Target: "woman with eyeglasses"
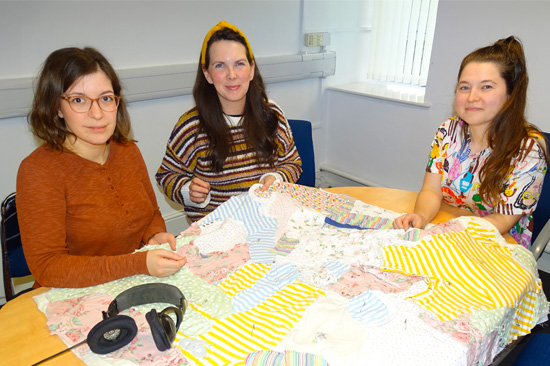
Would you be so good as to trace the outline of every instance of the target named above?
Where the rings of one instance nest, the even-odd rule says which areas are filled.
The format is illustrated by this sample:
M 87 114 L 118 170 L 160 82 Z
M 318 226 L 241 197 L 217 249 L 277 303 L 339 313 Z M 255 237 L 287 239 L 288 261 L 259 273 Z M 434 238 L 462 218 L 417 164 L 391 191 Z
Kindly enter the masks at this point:
M 45 61 L 38 82 L 31 111 L 28 118 L 33 134 L 44 143 L 21 162 L 17 178 L 16 200 L 20 230 L 25 257 L 36 281 L 35 286 L 62 287 L 86 287 L 137 274 L 145 274 L 162 277 L 176 273 L 187 261 L 172 251 L 161 249 L 133 253 L 145 244 L 169 243 L 175 251 L 175 237 L 167 232 L 156 199 L 144 161 L 135 142 L 129 138 L 131 127 L 119 80 L 114 70 L 105 57 L 93 48 L 65 48 L 53 52 Z
M 182 115 L 174 128 L 167 144 L 166 153 L 155 178 L 171 201 L 184 205 L 186 214 L 191 221 L 197 221 L 215 209 L 233 196 L 247 192 L 250 187 L 257 183 L 263 184 L 260 190 L 265 191 L 276 181 L 296 182 L 302 173 L 301 160 L 297 151 L 287 119 L 278 105 L 268 100 L 263 81 L 247 38 L 237 27 L 223 21 L 212 28 L 204 38 L 193 91 L 196 106 Z

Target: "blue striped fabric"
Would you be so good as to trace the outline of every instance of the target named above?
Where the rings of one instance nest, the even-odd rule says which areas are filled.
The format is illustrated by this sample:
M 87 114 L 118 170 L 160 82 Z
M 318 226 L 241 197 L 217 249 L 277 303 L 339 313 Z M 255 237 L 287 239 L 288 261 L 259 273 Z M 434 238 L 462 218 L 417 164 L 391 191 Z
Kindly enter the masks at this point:
M 391 315 L 385 303 L 372 291 L 367 291 L 362 294 L 350 300 L 349 309 L 352 317 L 370 326 L 376 326 L 384 324 L 391 319 Z
M 275 262 L 276 254 L 272 251 L 275 246 L 275 236 L 277 229 L 276 227 L 271 227 L 257 232 L 247 237 L 249 246 L 249 250 L 251 261 L 257 263 L 271 263 Z
M 350 267 L 350 265 L 345 263 L 341 263 L 336 261 L 328 261 L 323 263 L 324 268 L 329 271 L 337 278 L 338 278 L 348 271 Z
M 242 291 L 233 298 L 234 310 L 235 313 L 247 311 L 251 309 L 288 285 L 298 278 L 299 272 L 293 264 L 285 264 L 281 265 L 276 265 L 272 266 L 271 270 L 266 274 L 252 286 Z
M 247 233 L 247 241 L 249 245 L 251 260 L 258 263 L 267 263 L 274 262 L 275 258 L 275 254 L 270 251 L 275 245 L 275 234 L 278 227 L 276 219 L 270 218 L 260 213 L 261 203 L 255 202 L 247 193 L 230 198 L 200 222 L 201 226 L 217 220 L 222 221 L 228 217 L 238 220 L 243 222 Z

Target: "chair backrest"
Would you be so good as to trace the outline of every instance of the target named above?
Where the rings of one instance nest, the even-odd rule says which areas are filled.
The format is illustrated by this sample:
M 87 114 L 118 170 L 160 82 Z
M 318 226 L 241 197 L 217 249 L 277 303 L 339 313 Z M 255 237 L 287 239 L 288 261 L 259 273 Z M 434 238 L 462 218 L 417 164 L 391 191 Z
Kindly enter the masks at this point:
M 531 250 L 537 260 L 542 254 L 546 245 L 550 239 L 550 176 L 547 172 L 543 185 L 542 191 L 539 198 L 536 209 L 533 214 L 533 230 Z M 545 133 L 547 144 L 549 146 L 548 142 L 550 141 L 550 133 Z
M 7 302 L 16 296 L 12 281 L 12 278 L 27 276 L 31 274 L 26 262 L 23 252 L 17 217 L 17 213 L 15 201 L 15 192 L 6 197 L 1 206 L 1 238 L 2 260 L 4 285 L 4 289 Z
M 302 175 L 296 183 L 305 186 L 315 187 L 315 165 L 314 152 L 311 122 L 303 120 L 289 119 L 288 121 L 292 132 L 295 144 L 302 161 Z

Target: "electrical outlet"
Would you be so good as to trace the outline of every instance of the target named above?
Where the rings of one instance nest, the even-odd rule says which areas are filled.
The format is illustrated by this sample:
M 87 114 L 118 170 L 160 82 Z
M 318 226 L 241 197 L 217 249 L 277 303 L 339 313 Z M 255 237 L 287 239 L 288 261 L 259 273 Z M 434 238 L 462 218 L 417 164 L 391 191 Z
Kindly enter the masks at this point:
M 307 47 L 326 46 L 330 44 L 330 33 L 326 32 L 317 32 L 315 33 L 306 33 L 305 36 L 305 46 Z

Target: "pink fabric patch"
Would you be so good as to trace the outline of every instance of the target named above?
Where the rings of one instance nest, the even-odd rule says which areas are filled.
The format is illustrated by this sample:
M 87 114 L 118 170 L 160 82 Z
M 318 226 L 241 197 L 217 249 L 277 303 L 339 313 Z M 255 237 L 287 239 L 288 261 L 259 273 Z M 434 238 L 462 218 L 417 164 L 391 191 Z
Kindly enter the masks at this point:
M 186 266 L 193 274 L 198 276 L 205 280 L 208 284 L 216 283 L 222 280 L 249 261 L 250 257 L 247 243 L 242 243 L 236 244 L 231 250 L 224 252 L 213 252 L 206 256 L 201 255 L 197 246 L 192 243 L 180 247 L 178 254 L 186 257 L 187 261 Z
M 45 311 L 48 326 L 52 335 L 57 335 L 67 344 L 71 346 L 85 340 L 90 330 L 103 319 L 101 312 L 107 309 L 113 298 L 107 295 L 99 294 L 93 294 L 86 296 L 50 303 Z M 105 356 L 107 357 L 127 360 L 139 364 L 156 365 L 187 364 L 187 361 L 175 346 L 164 352 L 159 351 L 156 347 L 144 314 L 138 313 L 132 309 L 120 312 L 135 319 L 138 330 L 137 336 L 127 345 Z M 82 357 L 92 352 L 87 345 L 82 345 L 73 350 L 78 357 Z

